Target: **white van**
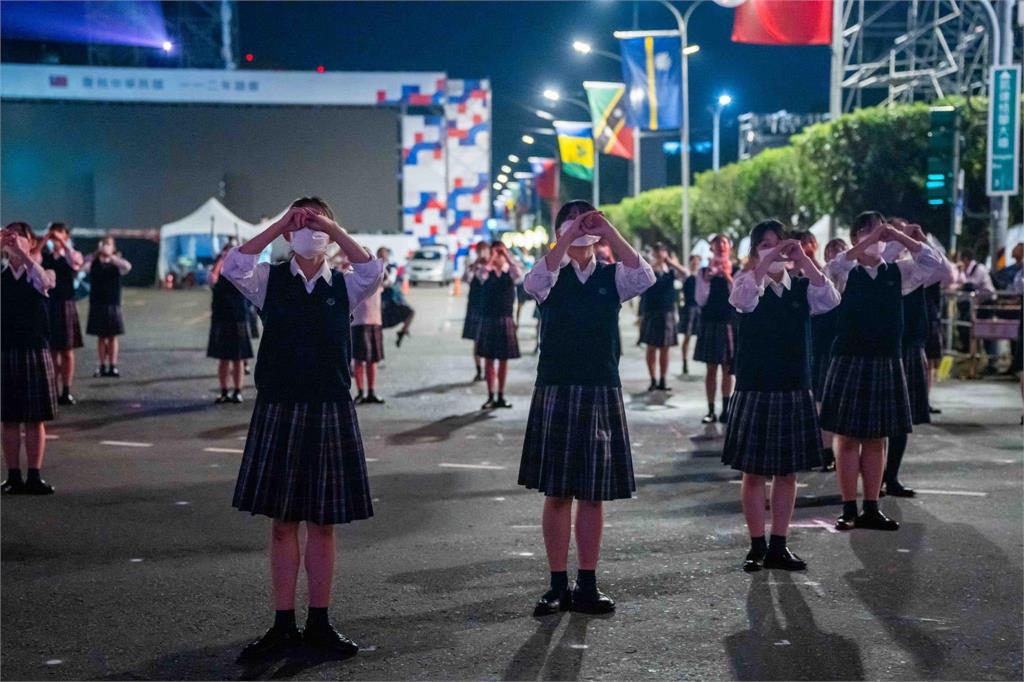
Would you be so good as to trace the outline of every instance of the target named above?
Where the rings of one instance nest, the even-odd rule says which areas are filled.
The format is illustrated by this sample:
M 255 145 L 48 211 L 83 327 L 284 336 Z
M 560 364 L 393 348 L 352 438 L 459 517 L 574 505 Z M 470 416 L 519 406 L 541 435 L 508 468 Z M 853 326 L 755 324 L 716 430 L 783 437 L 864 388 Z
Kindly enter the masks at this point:
M 429 245 L 418 248 L 413 254 L 409 261 L 407 270 L 409 282 L 413 285 L 417 285 L 421 282 L 436 283 L 441 286 L 448 286 L 454 280 L 454 268 L 448 247 L 440 245 Z

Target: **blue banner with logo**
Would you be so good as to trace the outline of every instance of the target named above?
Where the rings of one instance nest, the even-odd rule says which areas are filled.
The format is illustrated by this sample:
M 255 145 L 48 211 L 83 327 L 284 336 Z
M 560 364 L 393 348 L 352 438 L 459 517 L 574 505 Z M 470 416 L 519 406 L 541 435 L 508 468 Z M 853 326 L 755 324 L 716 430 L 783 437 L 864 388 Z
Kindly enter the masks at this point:
M 631 34 L 620 39 L 624 81 L 626 85 L 625 100 L 627 107 L 629 125 L 646 130 L 677 129 L 681 127 L 681 45 L 679 36 Z

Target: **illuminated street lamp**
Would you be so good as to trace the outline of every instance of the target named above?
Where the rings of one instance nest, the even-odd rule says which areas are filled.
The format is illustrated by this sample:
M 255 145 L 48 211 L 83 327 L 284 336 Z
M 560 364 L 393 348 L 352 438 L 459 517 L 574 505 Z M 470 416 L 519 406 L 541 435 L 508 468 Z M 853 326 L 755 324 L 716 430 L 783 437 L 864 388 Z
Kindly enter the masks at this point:
M 531 145 L 535 143 L 535 139 L 532 135 L 524 134 L 521 138 L 522 142 L 526 144 Z
M 514 163 L 518 163 L 520 159 L 517 155 L 513 154 L 509 154 L 508 159 L 508 161 Z
M 724 108 L 732 103 L 731 95 L 723 94 L 718 97 L 717 104 L 713 110 L 713 169 L 716 173 L 720 167 L 720 122 L 721 114 Z

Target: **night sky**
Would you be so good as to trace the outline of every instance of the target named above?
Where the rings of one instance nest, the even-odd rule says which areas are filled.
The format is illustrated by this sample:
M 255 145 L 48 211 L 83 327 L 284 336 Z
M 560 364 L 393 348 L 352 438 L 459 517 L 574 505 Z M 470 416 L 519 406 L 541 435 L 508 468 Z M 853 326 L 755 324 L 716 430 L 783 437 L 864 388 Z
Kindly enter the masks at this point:
M 314 69 L 320 63 L 330 70 L 442 70 L 454 77 L 490 77 L 494 96 L 494 157 L 497 164 L 509 154 L 543 153 L 544 140 L 529 151 L 519 138 L 529 128 L 548 127 L 531 109 L 544 108 L 566 119 L 581 119 L 583 112 L 566 104 L 551 108 L 540 96 L 540 90 L 550 85 L 583 98 L 582 80 L 622 80 L 620 64 L 604 57 L 579 55 L 570 47 L 573 39 L 584 39 L 601 48 L 618 53 L 614 30 L 634 28 L 635 12 L 639 28 L 659 29 L 676 28 L 670 13 L 657 3 L 595 0 L 583 2 L 290 2 L 240 3 L 240 53 L 252 52 L 256 60 L 246 68 Z M 734 44 L 730 39 L 733 11 L 707 2 L 692 15 L 688 40 L 701 45 L 701 51 L 690 59 L 692 135 L 694 143 L 711 138 L 711 115 L 706 109 L 723 90 L 729 92 L 736 102 L 723 116 L 723 163 L 735 159 L 737 142 L 735 115 L 747 111 L 827 112 L 829 53 L 826 47 L 768 47 Z M 692 157 L 695 171 L 710 167 L 710 153 Z

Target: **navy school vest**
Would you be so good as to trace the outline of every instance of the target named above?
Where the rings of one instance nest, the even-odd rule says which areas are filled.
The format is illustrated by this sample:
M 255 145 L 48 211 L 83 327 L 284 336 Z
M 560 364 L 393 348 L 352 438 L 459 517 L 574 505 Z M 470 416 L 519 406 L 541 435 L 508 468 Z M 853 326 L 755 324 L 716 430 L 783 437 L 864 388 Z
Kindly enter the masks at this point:
M 350 372 L 351 354 L 349 301 L 344 276 L 339 271 L 333 271 L 330 286 L 319 277 L 312 293 L 307 293 L 302 278 L 290 272 L 290 261 L 271 266 L 264 305 L 260 313 L 264 326 L 254 377 L 260 400 L 272 402 L 320 403 L 350 399 Z
M 640 307 L 643 312 L 663 312 L 675 310 L 677 303 L 678 295 L 674 287 L 675 277 L 675 272 L 671 269 L 666 272 L 655 273 L 655 283 L 643 293 L 641 297 Z
M 27 271 L 19 279 L 15 279 L 10 268 L 6 266 L 0 276 L 0 348 L 39 349 L 47 348 L 49 344 L 49 314 L 48 299 L 37 291 L 29 281 Z
M 482 283 L 480 310 L 483 317 L 492 317 L 496 318 L 513 316 L 516 291 L 516 285 L 509 273 L 505 272 L 499 275 L 491 272 Z
M 724 276 L 718 275 L 710 279 L 709 286 L 709 293 L 706 303 L 701 309 L 702 321 L 727 322 L 733 319 L 734 309 L 729 302 L 731 288 L 729 283 Z M 703 276 L 703 268 L 700 275 Z
M 901 272 L 896 264 L 888 263 L 880 267 L 876 276 L 873 280 L 861 266 L 857 266 L 849 273 L 837 322 L 837 334 L 833 347 L 833 356 L 874 357 L 900 358 L 903 332 L 903 301 Z
M 809 279 L 793 277 L 790 289 L 784 289 L 781 297 L 775 294 L 768 284 L 756 307 L 751 313 L 738 313 L 739 328 L 735 368 L 737 384 L 736 391 L 792 391 L 810 389 L 810 309 L 807 297 Z

